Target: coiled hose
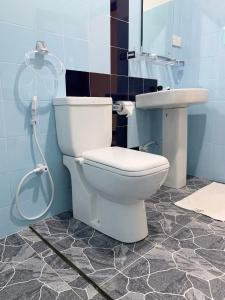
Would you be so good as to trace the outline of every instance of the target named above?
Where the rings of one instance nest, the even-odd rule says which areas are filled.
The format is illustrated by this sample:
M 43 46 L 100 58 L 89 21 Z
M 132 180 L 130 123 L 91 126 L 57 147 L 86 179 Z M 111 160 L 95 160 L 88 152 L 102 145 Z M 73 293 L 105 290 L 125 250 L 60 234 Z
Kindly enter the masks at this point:
M 27 173 L 21 180 L 19 183 L 16 193 L 16 201 L 15 201 L 17 209 L 21 217 L 27 220 L 32 221 L 40 218 L 45 215 L 51 206 L 53 202 L 54 196 L 54 183 L 50 172 L 44 155 L 38 140 L 36 129 L 37 123 L 35 118 L 34 120 L 32 120 L 33 133 L 33 137 L 36 145 L 41 157 L 43 164 L 38 164 L 36 168 Z M 22 186 L 27 179 L 29 177 L 34 174 L 41 175 L 44 173 L 48 173 L 48 175 L 51 187 L 51 195 L 49 203 L 44 211 L 43 211 L 39 214 L 33 217 L 26 216 L 21 209 L 19 203 L 19 198 Z

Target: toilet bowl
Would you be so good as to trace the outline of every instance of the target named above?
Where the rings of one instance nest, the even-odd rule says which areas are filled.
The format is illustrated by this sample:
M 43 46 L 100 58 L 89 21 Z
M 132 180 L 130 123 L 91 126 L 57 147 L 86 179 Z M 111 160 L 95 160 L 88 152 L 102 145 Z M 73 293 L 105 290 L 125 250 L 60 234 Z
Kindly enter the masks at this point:
M 113 238 L 123 242 L 129 243 L 136 242 L 145 238 L 148 232 L 144 199 L 148 198 L 158 190 L 165 180 L 168 174 L 169 164 L 167 159 L 161 156 L 118 147 L 110 147 L 111 142 L 112 102 L 110 98 L 88 98 L 72 97 L 61 99 L 55 99 L 54 103 L 55 107 L 57 133 L 59 145 L 64 155 L 63 158 L 64 165 L 69 169 L 71 176 L 72 190 L 73 212 L 74 217 Z M 83 121 L 92 120 L 87 124 Z M 91 142 L 88 138 L 89 131 Z M 74 131 L 76 136 L 74 140 Z M 86 106 L 86 110 L 82 109 Z M 97 138 L 100 134 L 101 138 Z M 93 140 L 94 133 L 96 134 Z

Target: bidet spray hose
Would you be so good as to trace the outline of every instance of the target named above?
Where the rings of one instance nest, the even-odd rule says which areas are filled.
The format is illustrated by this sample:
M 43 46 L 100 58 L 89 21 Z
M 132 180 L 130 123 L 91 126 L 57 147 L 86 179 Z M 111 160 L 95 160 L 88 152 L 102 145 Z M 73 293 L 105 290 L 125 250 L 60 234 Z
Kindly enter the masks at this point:
M 41 157 L 43 164 L 38 164 L 36 168 L 27 173 L 20 181 L 16 192 L 16 201 L 15 201 L 17 209 L 21 217 L 27 220 L 32 221 L 38 219 L 44 215 L 46 214 L 53 202 L 54 196 L 54 183 L 50 172 L 44 155 L 38 140 L 36 129 L 37 123 L 37 98 L 35 95 L 32 99 L 31 112 L 31 123 L 33 131 L 33 138 L 36 145 L 39 153 Z M 49 203 L 45 209 L 44 211 L 43 211 L 39 214 L 33 217 L 29 217 L 24 214 L 21 209 L 19 205 L 19 197 L 21 189 L 24 183 L 27 179 L 29 177 L 33 174 L 42 175 L 43 173 L 47 173 L 48 175 L 51 187 L 51 195 Z

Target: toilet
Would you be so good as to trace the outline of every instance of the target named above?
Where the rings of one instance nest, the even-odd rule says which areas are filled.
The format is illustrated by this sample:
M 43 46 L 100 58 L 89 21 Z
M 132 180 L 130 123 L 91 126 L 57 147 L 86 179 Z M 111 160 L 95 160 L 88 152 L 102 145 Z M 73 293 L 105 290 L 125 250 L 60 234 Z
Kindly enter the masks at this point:
M 148 234 L 147 220 L 144 200 L 148 198 L 156 192 L 164 182 L 167 176 L 169 167 L 169 163 L 166 158 L 161 156 L 118 147 L 111 147 L 112 135 L 112 98 L 96 97 L 67 97 L 54 99 L 53 103 L 55 108 L 56 126 L 58 143 L 63 155 L 63 162 L 71 174 L 73 217 L 85 223 L 99 231 L 117 240 L 127 243 L 131 243 L 139 241 L 145 238 Z

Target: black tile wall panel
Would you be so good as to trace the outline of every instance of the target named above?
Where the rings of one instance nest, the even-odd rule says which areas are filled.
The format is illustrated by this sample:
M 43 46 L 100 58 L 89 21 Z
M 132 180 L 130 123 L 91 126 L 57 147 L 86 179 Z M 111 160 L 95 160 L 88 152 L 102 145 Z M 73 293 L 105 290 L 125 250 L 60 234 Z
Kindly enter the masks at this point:
M 128 118 L 126 116 L 122 115 L 118 115 L 117 120 L 117 127 L 122 127 L 127 126 L 128 122 Z
M 157 80 L 153 79 L 144 79 L 144 93 L 154 92 L 157 91 Z
M 71 70 L 66 70 L 66 95 L 69 96 L 90 96 L 89 81 L 89 74 L 88 72 L 84 72 Z
M 116 134 L 116 144 L 117 146 L 127 148 L 127 126 L 123 126 L 125 127 L 117 127 Z
M 129 29 L 129 23 L 113 18 L 111 18 L 111 46 L 112 46 L 125 49 L 128 50 Z
M 115 18 L 123 20 L 128 22 L 129 20 L 129 0 L 112 0 L 110 1 L 111 7 L 111 16 Z
M 111 75 L 111 95 L 114 101 L 123 100 L 129 100 L 129 85 L 128 78 L 127 76 L 123 76 Z
M 129 97 L 132 101 L 133 98 L 135 101 L 135 96 L 138 94 L 142 94 L 144 90 L 144 82 L 143 78 L 129 77 Z
M 90 73 L 90 95 L 93 97 L 108 97 L 111 95 L 110 88 L 110 75 L 106 74 L 94 73 Z
M 122 75 L 128 76 L 128 60 L 126 59 L 127 51 L 127 50 L 122 49 L 115 47 L 111 47 L 111 74 Z

